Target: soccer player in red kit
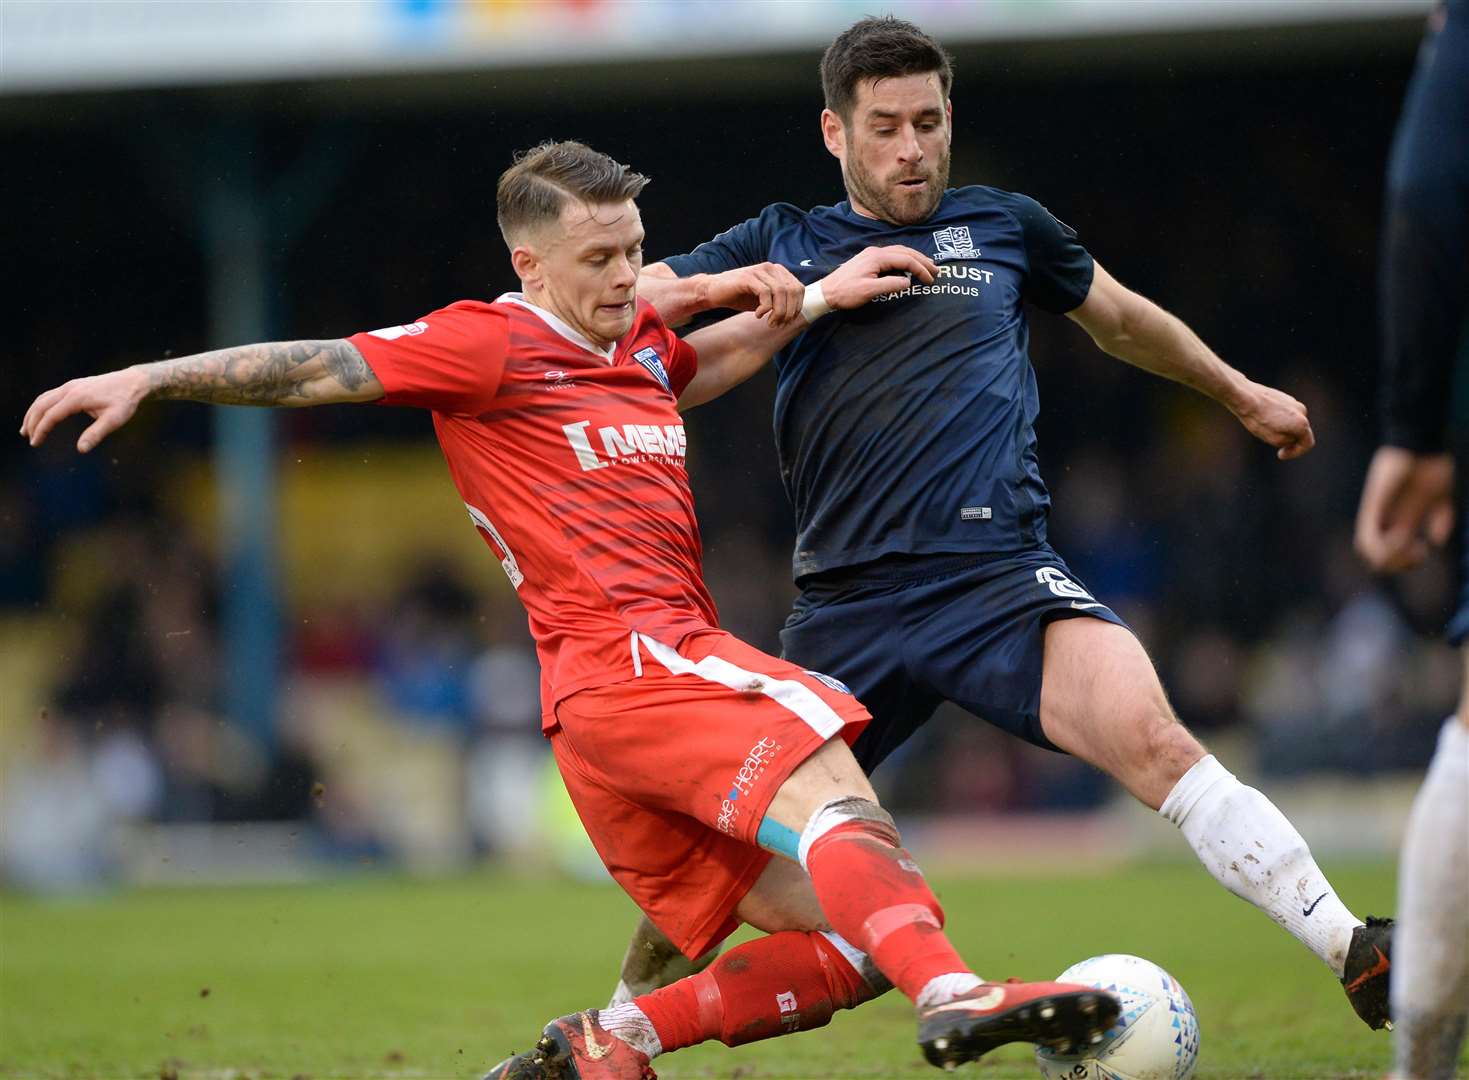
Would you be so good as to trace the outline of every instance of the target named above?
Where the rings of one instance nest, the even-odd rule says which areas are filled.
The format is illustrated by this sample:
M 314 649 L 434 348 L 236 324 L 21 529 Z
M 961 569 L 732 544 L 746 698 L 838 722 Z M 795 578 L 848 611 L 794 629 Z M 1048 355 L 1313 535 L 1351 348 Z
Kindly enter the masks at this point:
M 262 406 L 378 401 L 430 409 L 451 476 L 469 512 L 526 607 L 542 670 L 543 726 L 579 816 L 612 875 L 683 953 L 696 957 L 746 921 L 772 934 L 733 949 L 706 971 L 613 1008 L 553 1020 L 535 1049 L 494 1067 L 494 1078 L 641 1080 L 656 1054 L 716 1037 L 731 1045 L 816 1026 L 894 984 L 918 1006 L 919 1042 L 932 1063 L 952 1066 L 1017 1039 L 1063 1046 L 1098 1036 L 1118 1015 L 1115 998 L 1078 985 L 983 982 L 959 957 L 942 931 L 943 912 L 848 749 L 869 716 L 839 682 L 758 652 L 722 631 L 701 574 L 701 546 L 684 464 L 685 437 L 677 406 L 706 400 L 737 382 L 828 309 L 854 307 L 934 274 L 932 262 L 905 247 L 869 248 L 804 291 L 787 272 L 765 264 L 708 279 L 721 303 L 754 311 L 679 340 L 635 294 L 644 232 L 634 200 L 647 180 L 579 143 L 550 143 L 523 155 L 499 180 L 496 212 L 524 293 L 454 304 L 406 324 L 340 339 L 243 346 L 78 379 L 38 396 L 20 428 L 34 446 L 68 415 L 93 415 L 77 445 L 85 453 L 150 397 Z

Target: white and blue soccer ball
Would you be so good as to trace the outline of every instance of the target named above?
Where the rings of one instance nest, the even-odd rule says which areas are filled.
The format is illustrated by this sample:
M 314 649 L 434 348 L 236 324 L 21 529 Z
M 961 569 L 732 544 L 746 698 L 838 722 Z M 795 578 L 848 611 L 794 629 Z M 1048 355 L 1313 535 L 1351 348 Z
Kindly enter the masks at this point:
M 1036 1053 L 1037 1062 L 1046 1080 L 1189 1080 L 1195 1072 L 1200 1042 L 1200 1030 L 1194 1007 L 1180 984 L 1162 968 L 1142 958 L 1124 954 L 1106 954 L 1079 962 L 1060 974 L 1056 981 L 1086 985 L 1111 993 L 1122 1004 L 1119 1018 L 1096 1044 L 1067 1053 L 1040 1047 Z

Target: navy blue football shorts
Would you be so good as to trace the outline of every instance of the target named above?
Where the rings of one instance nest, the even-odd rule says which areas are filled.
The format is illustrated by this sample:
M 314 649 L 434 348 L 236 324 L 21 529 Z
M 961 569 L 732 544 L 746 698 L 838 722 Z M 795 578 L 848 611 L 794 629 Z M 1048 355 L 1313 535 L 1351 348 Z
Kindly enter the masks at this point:
M 1091 595 L 1053 549 L 1045 546 L 1003 556 L 892 556 L 861 567 L 808 577 L 781 634 L 784 658 L 843 680 L 874 718 L 852 748 L 861 766 L 869 773 L 929 719 L 942 700 L 951 701 L 993 725 L 1043 748 L 1057 749 L 1043 734 L 1039 718 L 1045 626 L 1054 619 L 1089 615 L 1126 627 L 1122 619 Z

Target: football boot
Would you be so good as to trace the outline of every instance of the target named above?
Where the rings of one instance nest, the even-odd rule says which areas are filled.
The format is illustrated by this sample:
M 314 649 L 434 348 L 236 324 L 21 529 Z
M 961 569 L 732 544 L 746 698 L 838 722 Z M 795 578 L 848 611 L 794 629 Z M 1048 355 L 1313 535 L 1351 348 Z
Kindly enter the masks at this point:
M 1356 927 L 1353 931 L 1341 981 L 1351 1005 L 1362 1020 L 1372 1029 L 1391 1028 L 1389 1005 L 1389 981 L 1394 919 L 1368 916 L 1365 925 Z
M 598 1011 L 594 1009 L 559 1018 L 546 1026 L 542 1037 L 532 1050 L 513 1056 L 493 1067 L 483 1080 L 657 1080 L 646 1055 L 601 1027 L 598 1021 Z
M 1003 984 L 985 983 L 955 1001 L 918 1009 L 918 1042 L 930 1064 L 947 1069 L 978 1059 L 982 1054 L 1007 1043 L 1026 1042 L 1063 1050 L 1098 1043 L 1120 1014 L 1120 1002 L 1110 994 L 1085 985 L 1049 982 L 1026 983 L 1013 980 Z

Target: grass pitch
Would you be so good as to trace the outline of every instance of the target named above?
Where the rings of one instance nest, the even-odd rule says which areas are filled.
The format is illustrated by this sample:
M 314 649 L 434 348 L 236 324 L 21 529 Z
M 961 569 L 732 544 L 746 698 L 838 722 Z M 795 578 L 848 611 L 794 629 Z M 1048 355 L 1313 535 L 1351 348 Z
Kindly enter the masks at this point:
M 197 1078 L 476 1077 L 509 1052 L 527 1047 L 550 1017 L 606 1001 L 634 915 L 632 905 L 613 886 L 476 875 L 444 882 L 370 878 L 301 887 L 149 890 L 68 903 L 0 897 L 0 1076 Z M 1377 1078 L 1389 1064 L 1389 1038 L 1369 1031 L 1352 1015 L 1336 982 L 1310 954 L 1251 908 L 1226 894 L 1195 866 L 1143 866 L 1088 876 L 943 878 L 936 881 L 956 944 L 988 977 L 1050 978 L 1075 960 L 1108 951 L 1135 952 L 1168 967 L 1191 993 L 1203 1027 L 1200 1078 Z M 677 1053 L 656 1063 L 663 1080 L 708 1077 L 753 1079 L 936 1076 L 918 1057 L 907 1003 L 891 994 L 818 1031 L 731 1050 L 716 1044 Z M 1394 873 L 1385 865 L 1327 867 L 1345 898 L 1359 913 L 1391 911 Z M 1037 1077 L 1027 1050 L 1008 1047 L 965 1071 L 982 1080 Z

